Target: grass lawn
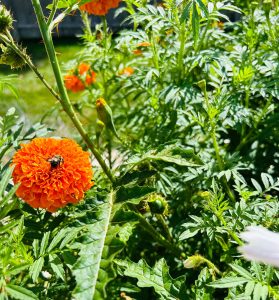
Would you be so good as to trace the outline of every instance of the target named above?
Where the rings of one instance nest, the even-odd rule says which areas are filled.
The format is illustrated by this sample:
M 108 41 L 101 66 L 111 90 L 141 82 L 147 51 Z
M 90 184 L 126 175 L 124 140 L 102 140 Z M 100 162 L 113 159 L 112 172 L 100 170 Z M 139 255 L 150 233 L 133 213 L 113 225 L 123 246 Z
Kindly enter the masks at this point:
M 0 115 L 4 114 L 10 107 L 14 106 L 20 115 L 25 115 L 25 117 L 33 123 L 39 121 L 45 113 L 47 113 L 54 106 L 56 102 L 54 98 L 37 77 L 26 67 L 19 72 L 17 71 L 11 71 L 9 67 L 0 65 L 0 75 L 18 74 L 18 79 L 15 80 L 14 85 L 19 95 L 18 100 L 15 95 L 8 90 L 4 90 L 2 94 L 0 94 Z M 54 86 L 54 79 L 50 65 L 47 59 L 45 50 L 43 44 L 39 41 L 29 41 L 22 44 L 27 47 L 29 55 L 31 56 L 33 61 L 40 71 L 52 86 Z M 74 39 L 69 40 L 59 41 L 56 45 L 56 50 L 58 54 L 59 60 L 62 64 L 72 59 L 82 46 Z

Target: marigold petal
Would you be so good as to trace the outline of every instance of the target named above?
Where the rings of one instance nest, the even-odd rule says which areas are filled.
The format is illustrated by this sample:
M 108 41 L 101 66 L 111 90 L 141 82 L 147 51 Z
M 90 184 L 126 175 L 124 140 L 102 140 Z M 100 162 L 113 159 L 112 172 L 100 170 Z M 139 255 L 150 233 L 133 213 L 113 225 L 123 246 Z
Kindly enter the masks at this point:
M 21 149 L 15 153 L 12 164 L 15 165 L 13 173 L 13 180 L 15 184 L 20 183 L 19 187 L 16 194 L 34 208 L 43 208 L 52 212 L 70 203 L 76 203 L 84 197 L 84 192 L 91 188 L 93 185 L 92 179 L 93 173 L 89 158 L 89 153 L 83 151 L 80 146 L 70 139 L 36 138 L 29 143 L 21 145 Z M 58 159 L 57 164 L 52 165 L 52 158 Z

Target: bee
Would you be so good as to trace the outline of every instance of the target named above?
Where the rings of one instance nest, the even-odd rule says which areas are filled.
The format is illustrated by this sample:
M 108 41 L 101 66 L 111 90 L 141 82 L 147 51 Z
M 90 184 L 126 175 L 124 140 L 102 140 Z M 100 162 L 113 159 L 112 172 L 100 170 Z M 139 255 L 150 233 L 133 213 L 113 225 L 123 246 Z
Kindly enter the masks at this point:
M 55 155 L 51 158 L 50 158 L 47 160 L 50 164 L 52 168 L 56 168 L 60 166 L 63 162 L 64 161 L 63 157 L 62 157 L 59 155 Z

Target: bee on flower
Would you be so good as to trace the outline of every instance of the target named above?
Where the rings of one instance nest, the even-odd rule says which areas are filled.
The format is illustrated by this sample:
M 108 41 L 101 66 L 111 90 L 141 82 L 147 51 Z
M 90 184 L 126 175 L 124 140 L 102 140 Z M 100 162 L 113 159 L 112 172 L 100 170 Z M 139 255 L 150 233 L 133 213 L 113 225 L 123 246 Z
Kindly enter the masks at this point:
M 86 11 L 89 14 L 97 15 L 98 16 L 102 16 L 106 15 L 109 11 L 110 9 L 118 7 L 121 0 L 94 0 L 90 2 L 82 5 L 81 4 L 80 8 L 82 11 Z
M 75 141 L 68 139 L 44 138 L 36 138 L 29 143 L 20 145 L 22 146 L 15 154 L 12 161 L 14 168 L 12 176 L 15 184 L 19 184 L 16 195 L 34 208 L 42 208 L 50 212 L 54 212 L 70 203 L 77 203 L 84 197 L 84 193 L 92 187 L 94 183 L 92 181 L 93 173 L 88 152 L 84 152 L 80 146 Z
M 82 91 L 96 82 L 96 73 L 92 70 L 90 65 L 86 63 L 82 63 L 75 69 L 77 70 L 72 71 L 68 74 L 64 76 L 64 82 L 67 90 L 74 92 L 74 93 Z

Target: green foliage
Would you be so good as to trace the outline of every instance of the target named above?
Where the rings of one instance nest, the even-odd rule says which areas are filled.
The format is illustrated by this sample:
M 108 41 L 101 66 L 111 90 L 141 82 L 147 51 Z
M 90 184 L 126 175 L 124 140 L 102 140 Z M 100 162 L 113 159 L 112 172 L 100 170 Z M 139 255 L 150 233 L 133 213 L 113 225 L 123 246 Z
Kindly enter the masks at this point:
M 64 66 L 65 74 L 83 62 L 88 63 L 97 75 L 97 80 L 76 97 L 73 107 L 84 123 L 88 137 L 93 139 L 115 177 L 115 181 L 110 184 L 104 173 L 93 160 L 95 185 L 78 205 L 65 207 L 54 214 L 32 209 L 15 196 L 16 189 L 11 180 L 10 157 L 21 142 L 47 134 L 48 130 L 41 124 L 36 124 L 29 130 L 24 130 L 24 122 L 17 118 L 13 108 L 0 118 L 1 134 L 0 144 L 1 170 L 0 195 L 0 266 L 2 273 L 0 283 L 3 298 L 34 299 L 73 299 L 206 299 L 279 299 L 279 273 L 271 267 L 248 262 L 240 257 L 237 248 L 242 244 L 239 235 L 247 226 L 257 224 L 279 232 L 278 210 L 279 172 L 278 148 L 279 142 L 278 77 L 279 3 L 239 1 L 215 1 L 195 0 L 181 1 L 165 0 L 162 5 L 149 1 L 125 0 L 126 6 L 119 9 L 118 13 L 125 11 L 128 15 L 126 19 L 130 26 L 114 34 L 107 27 L 105 20 L 94 29 L 90 29 L 88 17 L 83 13 L 85 28 L 82 38 L 83 50 Z M 122 139 L 118 139 L 107 129 L 98 127 L 96 100 L 101 97 L 109 104 L 109 114 L 113 116 L 113 127 Z M 52 2 L 49 24 L 56 15 L 56 8 L 65 9 L 58 17 L 59 21 L 84 1 L 61 0 Z M 10 78 L 0 78 L 0 89 L 4 95 L 6 87 L 14 92 Z M 107 125 L 99 110 L 99 117 Z M 128 67 L 134 72 L 123 71 Z M 85 149 L 86 145 L 82 139 L 81 144 Z
M 174 279 L 169 275 L 169 270 L 167 265 L 164 259 L 160 259 L 153 268 L 147 265 L 147 264 L 143 259 L 137 263 L 129 262 L 130 261 L 116 260 L 115 262 L 123 271 L 123 275 L 134 278 L 138 279 L 137 285 L 140 287 L 150 287 L 154 288 L 155 292 L 160 295 L 164 299 L 184 299 L 186 296 L 184 283 L 185 279 L 184 276 Z

